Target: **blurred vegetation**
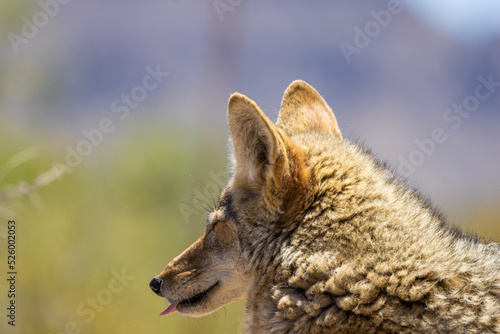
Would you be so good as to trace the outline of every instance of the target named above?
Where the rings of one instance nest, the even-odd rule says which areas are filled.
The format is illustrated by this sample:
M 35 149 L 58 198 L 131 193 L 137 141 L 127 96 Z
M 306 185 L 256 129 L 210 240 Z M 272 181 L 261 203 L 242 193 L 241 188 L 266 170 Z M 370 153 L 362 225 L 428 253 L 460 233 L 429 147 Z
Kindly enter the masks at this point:
M 191 136 L 197 139 L 186 142 L 187 134 L 149 125 L 128 136 L 110 137 L 69 174 L 63 175 L 44 187 L 29 186 L 48 170 L 55 161 L 64 162 L 61 152 L 68 143 L 50 143 L 38 140 L 42 147 L 25 150 L 32 140 L 11 140 L 22 136 L 0 130 L 0 166 L 10 166 L 0 184 L 2 194 L 18 189 L 23 190 L 16 196 L 0 198 L 3 239 L 0 244 L 5 245 L 6 220 L 16 219 L 18 238 L 18 312 L 16 329 L 8 328 L 8 333 L 62 333 L 69 322 L 73 322 L 85 333 L 149 333 L 155 331 L 193 333 L 235 333 L 242 325 L 243 304 L 239 303 L 224 308 L 213 315 L 198 319 L 188 319 L 178 314 L 165 317 L 158 316 L 169 304 L 151 292 L 148 285 L 153 276 L 161 271 L 167 263 L 193 242 L 204 230 L 203 217 L 205 213 L 193 200 L 198 190 L 204 192 L 203 184 L 213 182 L 210 172 L 220 173 L 226 169 L 226 138 L 205 133 Z M 103 297 L 110 281 L 114 277 L 113 270 L 133 277 L 121 292 L 112 294 L 112 299 L 107 305 L 97 304 L 99 310 L 91 321 L 89 298 Z M 180 209 L 181 203 L 193 208 L 193 212 L 186 221 Z M 4 320 L 0 324 L 0 332 L 5 333 L 6 324 Z M 2 245 L 2 259 L 7 257 Z M 78 313 L 79 307 L 88 314 Z
M 65 163 L 66 145 L 74 147 L 83 138 L 77 128 L 74 137 L 67 131 L 47 122 L 35 128 L 21 128 L 0 122 L 0 255 L 6 272 L 6 252 L 7 220 L 17 221 L 17 312 L 16 327 L 8 326 L 4 318 L 0 323 L 0 333 L 62 333 L 69 332 L 94 333 L 145 333 L 160 332 L 183 333 L 236 333 L 243 325 L 243 304 L 239 303 L 223 308 L 214 314 L 200 319 L 186 318 L 177 314 L 165 317 L 158 316 L 169 304 L 150 291 L 149 282 L 167 263 L 198 238 L 204 232 L 205 197 L 196 201 L 197 193 L 206 194 L 202 184 L 213 182 L 210 172 L 219 173 L 226 170 L 226 134 L 194 131 L 192 124 L 176 127 L 170 122 L 158 125 L 131 121 L 132 117 L 126 122 L 131 126 L 120 125 L 116 132 L 107 136 L 71 173 L 60 175 L 52 169 L 55 162 Z M 17 62 L 17 57 L 10 57 L 0 63 L 0 97 L 13 102 L 52 87 L 40 64 Z M 24 16 L 30 18 L 39 7 L 36 2 L 7 0 L 0 3 L 0 30 L 5 37 L 9 32 L 20 33 Z M 115 277 L 114 272 L 125 273 L 129 278 L 119 292 L 110 294 L 109 284 Z M 19 84 L 20 69 L 28 67 L 34 89 Z M 2 279 L 0 304 L 3 308 L 8 303 Z M 181 208 L 191 208 L 188 221 Z M 33 119 L 40 119 L 44 116 L 34 110 Z M 11 49 L 7 41 L 4 46 Z

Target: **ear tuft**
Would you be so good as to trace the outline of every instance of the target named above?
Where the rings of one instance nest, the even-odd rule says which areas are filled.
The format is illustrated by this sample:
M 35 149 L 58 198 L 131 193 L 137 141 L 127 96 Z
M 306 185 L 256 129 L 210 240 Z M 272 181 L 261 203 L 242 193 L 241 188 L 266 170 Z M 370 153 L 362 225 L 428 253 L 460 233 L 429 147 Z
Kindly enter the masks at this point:
M 332 110 L 321 96 L 312 86 L 301 80 L 297 80 L 292 82 L 285 92 L 282 101 L 281 108 L 277 123 L 277 127 L 285 131 L 289 136 L 300 133 L 316 132 L 320 132 L 328 134 L 342 140 L 342 136 L 338 126 L 337 121 Z

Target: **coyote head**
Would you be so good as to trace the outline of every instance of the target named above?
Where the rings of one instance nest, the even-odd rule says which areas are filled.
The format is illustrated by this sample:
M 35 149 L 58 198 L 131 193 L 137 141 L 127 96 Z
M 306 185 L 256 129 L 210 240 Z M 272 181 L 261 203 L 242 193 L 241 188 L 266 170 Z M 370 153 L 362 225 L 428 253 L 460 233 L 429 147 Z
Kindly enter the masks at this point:
M 305 210 L 313 200 L 311 192 L 311 161 L 307 153 L 308 147 L 300 147 L 290 139 L 311 132 L 334 141 L 343 141 L 334 114 L 316 90 L 303 81 L 294 81 L 285 92 L 276 125 L 268 119 L 254 101 L 236 92 L 230 97 L 228 105 L 228 117 L 232 148 L 233 165 L 229 182 L 220 195 L 218 205 L 208 216 L 206 232 L 193 244 L 168 264 L 164 270 L 151 281 L 150 286 L 155 293 L 167 299 L 171 304 L 161 315 L 177 312 L 190 316 L 203 316 L 237 300 L 246 299 L 250 289 L 256 286 L 267 286 L 261 281 L 270 279 L 265 273 L 280 266 L 278 254 L 288 235 L 300 222 Z

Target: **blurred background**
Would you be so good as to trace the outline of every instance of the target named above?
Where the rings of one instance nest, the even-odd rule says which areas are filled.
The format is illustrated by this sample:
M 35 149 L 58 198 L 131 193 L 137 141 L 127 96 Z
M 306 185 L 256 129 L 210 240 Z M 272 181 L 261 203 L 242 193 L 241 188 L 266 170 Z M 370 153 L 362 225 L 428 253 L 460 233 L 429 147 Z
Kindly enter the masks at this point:
M 176 315 L 157 317 L 168 305 L 148 289 L 149 280 L 204 231 L 203 216 L 224 183 L 227 164 L 226 104 L 231 92 L 240 91 L 256 101 L 273 121 L 277 118 L 282 94 L 291 81 L 302 78 L 315 87 L 333 108 L 345 137 L 363 142 L 382 160 L 388 161 L 455 223 L 490 240 L 500 240 L 500 176 L 500 110 L 500 4 L 497 0 L 455 1 L 283 1 L 210 0 L 202 4 L 187 1 L 1 0 L 0 5 L 0 235 L 2 272 L 7 275 L 7 220 L 17 221 L 17 316 L 15 329 L 2 317 L 0 332 L 14 333 L 240 333 L 243 325 L 243 303 L 235 303 L 206 318 L 192 319 Z M 2 279 L 1 306 L 3 315 L 8 304 L 6 280 Z

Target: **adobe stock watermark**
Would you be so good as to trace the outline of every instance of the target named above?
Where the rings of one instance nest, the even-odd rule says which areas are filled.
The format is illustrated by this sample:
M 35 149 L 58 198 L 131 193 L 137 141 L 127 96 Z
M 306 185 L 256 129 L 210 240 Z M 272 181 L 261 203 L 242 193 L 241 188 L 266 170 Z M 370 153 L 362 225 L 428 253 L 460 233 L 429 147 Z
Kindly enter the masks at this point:
M 105 310 L 105 307 L 111 303 L 116 295 L 123 291 L 135 277 L 126 273 L 126 269 L 122 267 L 121 272 L 112 269 L 111 273 L 113 277 L 109 280 L 106 286 L 93 295 L 87 297 L 85 301 L 80 303 L 76 308 L 75 312 L 80 318 L 78 321 L 74 320 L 68 321 L 65 325 L 62 331 L 50 334 L 77 334 L 82 332 L 82 323 L 89 324 L 96 318 L 97 314 Z
M 39 0 L 37 3 L 40 9 L 33 14 L 31 18 L 22 17 L 21 21 L 23 22 L 20 33 L 8 32 L 7 37 L 16 55 L 20 52 L 20 46 L 28 44 L 32 40 L 39 34 L 40 29 L 43 29 L 50 21 L 53 18 L 60 12 L 61 5 L 66 5 L 73 0 Z
M 234 11 L 234 9 L 243 3 L 243 0 L 214 0 L 212 3 L 215 10 L 221 22 L 225 20 L 224 16 L 226 12 L 230 12 Z
M 453 130 L 458 130 L 461 126 L 464 120 L 468 118 L 479 109 L 481 103 L 491 97 L 497 91 L 500 86 L 500 81 L 494 81 L 492 73 L 487 78 L 480 76 L 477 78 L 479 83 L 475 88 L 474 93 L 464 98 L 461 104 L 455 104 L 444 112 L 442 116 L 443 121 Z M 421 139 L 415 139 L 416 148 L 408 155 L 404 157 L 400 154 L 398 169 L 399 174 L 407 178 L 414 173 L 417 167 L 421 166 L 430 155 L 434 154 L 439 144 L 446 142 L 448 138 L 447 131 L 440 127 L 436 127 L 431 132 L 430 137 Z
M 58 162 L 54 162 L 53 169 L 61 181 L 62 175 L 71 173 L 83 162 L 84 158 L 89 156 L 93 152 L 94 148 L 99 146 L 103 143 L 105 136 L 115 131 L 117 122 L 127 119 L 133 109 L 137 109 L 141 103 L 147 98 L 148 94 L 159 87 L 170 74 L 161 70 L 160 65 L 156 65 L 156 69 L 149 66 L 145 68 L 147 74 L 143 78 L 141 84 L 133 87 L 128 94 L 123 94 L 118 98 L 112 101 L 110 108 L 111 113 L 115 119 L 106 117 L 101 119 L 95 127 L 90 129 L 83 129 L 82 132 L 84 139 L 81 140 L 73 147 L 67 144 L 66 149 L 67 154 L 64 163 Z
M 394 16 L 400 14 L 404 9 L 400 0 L 390 0 L 387 5 L 387 8 L 378 11 L 372 10 L 369 12 L 373 19 L 366 23 L 363 28 L 356 26 L 353 29 L 355 33 L 354 35 L 352 44 L 342 41 L 339 46 L 348 64 L 352 63 L 352 56 L 355 54 L 360 54 L 362 50 L 369 46 L 373 39 L 380 35 L 383 29 L 388 27 Z
M 203 185 L 203 189 L 197 188 L 192 189 L 193 196 L 190 204 L 184 203 L 179 204 L 179 209 L 185 223 L 190 224 L 192 215 L 199 216 L 201 210 L 199 209 L 207 211 L 214 205 L 216 200 L 215 196 L 218 196 L 221 189 L 223 189 L 226 184 L 227 178 L 227 173 L 221 171 L 217 173 L 211 172 L 209 174 L 211 181 Z

